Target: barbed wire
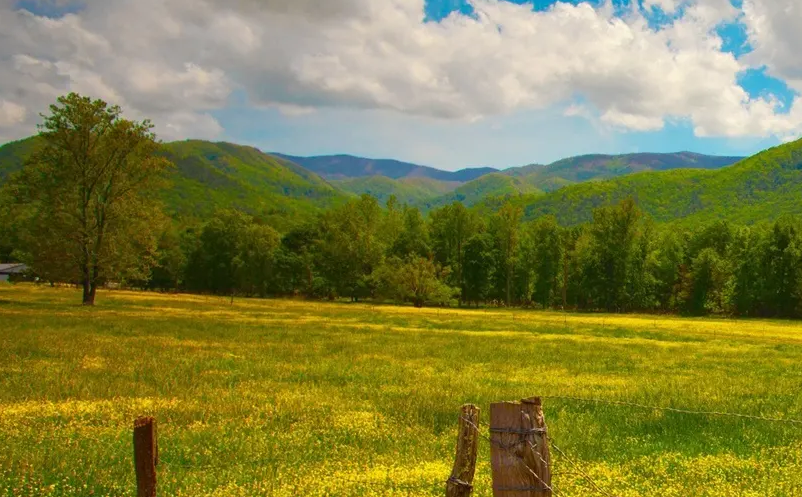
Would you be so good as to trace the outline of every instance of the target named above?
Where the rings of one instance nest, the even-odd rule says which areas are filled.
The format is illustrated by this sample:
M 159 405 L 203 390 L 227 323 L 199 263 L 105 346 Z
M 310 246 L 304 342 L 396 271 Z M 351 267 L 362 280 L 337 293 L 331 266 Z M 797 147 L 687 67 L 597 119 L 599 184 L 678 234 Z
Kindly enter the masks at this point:
M 538 480 L 538 482 L 555 496 L 561 495 L 554 489 L 552 485 L 547 484 L 532 468 L 527 465 L 525 461 L 512 452 L 511 448 L 506 445 L 502 444 L 488 436 L 481 433 L 480 428 L 472 421 L 465 417 L 461 417 L 465 422 L 475 429 L 478 436 L 489 443 L 509 452 L 526 470 Z M 548 464 L 536 450 L 533 450 L 544 464 Z M 523 443 L 525 439 L 523 439 L 518 443 Z
M 779 418 L 722 411 L 706 411 L 648 405 L 624 401 L 608 400 L 593 398 L 586 398 L 566 396 L 542 396 L 543 399 L 560 400 L 565 400 L 581 402 L 633 407 L 643 409 L 686 414 L 711 416 L 728 417 L 787 424 L 802 425 L 802 420 L 790 418 Z
M 561 449 L 556 445 L 551 437 L 548 437 L 550 446 L 556 450 L 580 475 L 584 477 L 597 492 L 607 497 L 615 497 L 615 495 L 603 489 L 575 462 Z

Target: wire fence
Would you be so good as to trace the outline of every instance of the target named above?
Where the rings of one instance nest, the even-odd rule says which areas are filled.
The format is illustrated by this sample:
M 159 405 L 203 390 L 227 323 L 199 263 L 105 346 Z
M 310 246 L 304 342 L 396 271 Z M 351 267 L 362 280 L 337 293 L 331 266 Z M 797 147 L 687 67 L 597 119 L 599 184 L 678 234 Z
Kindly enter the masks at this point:
M 546 435 L 549 447 L 560 457 L 547 460 L 543 458 L 535 445 L 525 437 L 510 444 L 503 444 L 492 438 L 489 424 L 480 421 L 474 422 L 463 416 L 462 420 L 475 430 L 480 439 L 491 445 L 512 453 L 521 444 L 526 443 L 540 462 L 550 469 L 550 475 L 558 477 L 548 483 L 520 457 L 515 457 L 523 471 L 535 478 L 542 487 L 556 497 L 563 495 L 563 476 L 580 476 L 583 484 L 595 494 L 607 497 L 618 497 L 615 493 L 595 480 L 576 458 L 570 456 L 567 450 L 559 446 L 551 434 Z M 788 417 L 767 416 L 724 411 L 704 410 L 652 405 L 635 402 L 571 396 L 549 395 L 541 399 L 582 404 L 591 404 L 624 407 L 697 416 L 721 417 L 797 426 L 802 426 L 802 420 Z M 277 469 L 275 457 L 261 457 L 243 460 L 226 460 L 210 463 L 184 462 L 174 458 L 169 449 L 159 448 L 158 463 L 159 468 L 210 471 L 244 467 Z M 356 478 L 337 473 L 336 480 L 358 486 L 381 488 L 386 490 L 428 492 L 442 491 L 446 479 L 406 483 L 395 480 L 389 473 L 385 479 L 375 478 Z M 65 443 L 75 443 L 84 445 L 89 442 L 102 451 L 118 452 L 127 441 L 119 435 L 100 438 L 88 438 L 84 435 L 77 437 L 73 435 L 50 433 L 44 438 Z M 637 490 L 624 478 L 616 478 L 616 484 L 630 489 L 637 494 Z M 555 471 L 556 464 L 562 465 L 569 470 Z
M 695 410 L 680 408 L 647 405 L 633 402 L 567 396 L 542 396 L 543 399 L 557 400 L 610 405 L 632 407 L 642 409 L 684 414 L 705 416 L 728 417 L 745 419 L 755 421 L 760 421 L 784 424 L 802 425 L 802 420 L 790 418 L 780 418 L 757 415 L 737 413 L 722 411 L 713 411 Z

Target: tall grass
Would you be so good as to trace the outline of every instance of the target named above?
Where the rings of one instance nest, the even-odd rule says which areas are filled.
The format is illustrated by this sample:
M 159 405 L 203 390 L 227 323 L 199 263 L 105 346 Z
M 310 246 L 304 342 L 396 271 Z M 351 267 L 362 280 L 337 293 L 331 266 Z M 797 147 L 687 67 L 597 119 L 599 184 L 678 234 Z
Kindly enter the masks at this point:
M 486 422 L 489 403 L 537 395 L 589 397 L 710 411 L 724 411 L 802 419 L 802 326 L 793 322 L 660 318 L 645 316 L 578 315 L 500 310 L 443 310 L 349 304 L 240 300 L 125 292 L 102 293 L 97 308 L 78 307 L 79 297 L 73 290 L 0 285 L 0 448 L 0 496 L 134 496 L 131 432 L 134 417 L 153 414 L 159 422 L 159 491 L 162 496 L 441 495 L 452 464 L 459 405 L 479 404 Z M 802 495 L 802 426 L 687 414 L 546 398 L 545 413 L 551 436 L 601 487 L 618 496 L 775 496 Z M 555 480 L 560 496 L 594 495 L 590 484 L 564 459 L 555 454 Z M 481 444 L 475 496 L 491 496 L 488 445 Z

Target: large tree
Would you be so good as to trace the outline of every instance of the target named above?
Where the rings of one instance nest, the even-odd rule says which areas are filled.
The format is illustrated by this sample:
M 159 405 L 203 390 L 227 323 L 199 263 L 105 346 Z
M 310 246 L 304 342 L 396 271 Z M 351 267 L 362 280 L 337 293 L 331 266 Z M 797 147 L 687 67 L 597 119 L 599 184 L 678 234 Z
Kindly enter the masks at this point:
M 256 223 L 250 215 L 234 210 L 220 210 L 205 224 L 199 238 L 199 243 L 189 262 L 188 269 L 188 283 L 194 290 L 209 291 L 218 294 L 234 296 L 237 292 L 247 295 L 264 297 L 268 294 L 274 272 L 274 255 L 280 243 L 280 235 L 269 226 Z
M 553 216 L 547 216 L 528 225 L 527 234 L 529 239 L 528 246 L 527 263 L 532 267 L 535 279 L 532 299 L 546 308 L 553 302 L 559 289 L 559 277 L 563 262 L 563 236 L 562 231 Z
M 589 228 L 593 243 L 592 248 L 593 255 L 591 267 L 587 269 L 592 291 L 594 303 L 609 311 L 622 310 L 628 299 L 626 284 L 633 269 L 632 259 L 636 248 L 636 243 L 641 234 L 641 222 L 642 214 L 631 197 L 616 205 L 602 207 L 595 210 L 593 214 L 593 221 Z
M 506 202 L 491 220 L 491 231 L 494 237 L 497 258 L 496 262 L 497 272 L 497 283 L 504 286 L 505 302 L 507 306 L 512 305 L 512 287 L 520 244 L 520 224 L 523 210 L 519 207 Z
M 452 281 L 454 285 L 460 289 L 460 302 L 465 292 L 464 269 L 463 271 L 465 246 L 470 238 L 478 231 L 480 223 L 476 213 L 467 209 L 461 202 L 454 202 L 430 213 L 431 224 L 431 238 L 436 261 L 443 266 L 450 266 L 454 271 Z
M 374 270 L 381 265 L 385 247 L 380 235 L 383 221 L 381 208 L 375 198 L 368 195 L 364 195 L 358 199 L 353 200 L 323 214 L 320 219 L 319 230 L 321 234 L 318 250 L 318 263 L 322 274 L 330 284 L 331 296 L 346 296 L 355 301 L 362 298 L 371 296 L 373 290 L 371 277 Z
M 161 224 L 160 205 L 154 193 L 171 163 L 156 155 L 158 146 L 150 121 L 137 122 L 123 119 L 120 107 L 71 93 L 50 106 L 50 115 L 43 115 L 44 122 L 38 127 L 42 146 L 27 162 L 23 170 L 9 182 L 20 236 L 20 255 L 38 275 L 49 280 L 80 283 L 83 288 L 83 304 L 94 305 L 97 286 L 105 281 L 144 277 L 154 263 Z

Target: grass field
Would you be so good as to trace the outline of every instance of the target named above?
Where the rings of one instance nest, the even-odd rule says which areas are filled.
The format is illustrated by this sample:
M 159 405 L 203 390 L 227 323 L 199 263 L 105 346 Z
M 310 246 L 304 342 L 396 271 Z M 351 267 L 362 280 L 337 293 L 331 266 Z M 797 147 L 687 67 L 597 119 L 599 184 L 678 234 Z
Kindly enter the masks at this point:
M 160 496 L 238 496 L 441 495 L 452 464 L 459 406 L 468 402 L 480 405 L 485 422 L 490 402 L 539 395 L 609 399 L 709 411 L 726 411 L 782 418 L 802 418 L 802 323 L 634 316 L 586 315 L 497 310 L 443 310 L 350 304 L 241 300 L 122 292 L 101 292 L 96 309 L 81 308 L 75 290 L 0 285 L 0 496 L 134 496 L 131 432 L 134 417 L 153 414 L 159 422 Z M 611 496 L 802 496 L 802 425 L 659 411 L 548 398 L 543 402 L 551 436 Z M 596 495 L 584 477 L 555 454 L 557 496 Z M 488 443 L 481 443 L 475 495 L 491 496 Z

